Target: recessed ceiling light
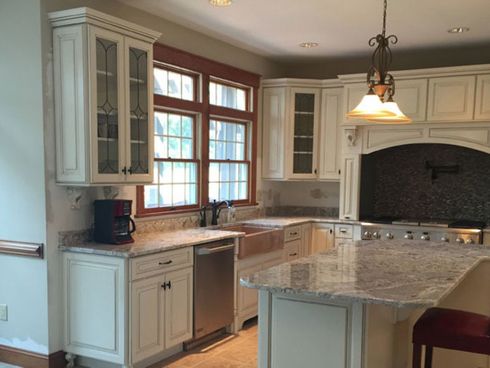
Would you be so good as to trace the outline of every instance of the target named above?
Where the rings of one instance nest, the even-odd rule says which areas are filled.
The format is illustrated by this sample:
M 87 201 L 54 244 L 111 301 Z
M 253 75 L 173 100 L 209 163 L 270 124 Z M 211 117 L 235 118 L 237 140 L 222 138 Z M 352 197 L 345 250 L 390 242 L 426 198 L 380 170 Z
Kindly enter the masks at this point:
M 209 0 L 209 3 L 214 6 L 219 7 L 224 7 L 228 6 L 232 4 L 232 0 Z
M 469 31 L 471 29 L 468 27 L 453 27 L 448 30 L 448 33 L 455 34 L 460 33 L 464 33 Z
M 300 43 L 299 46 L 303 48 L 313 48 L 319 46 L 319 43 L 315 42 L 302 42 L 304 43 Z

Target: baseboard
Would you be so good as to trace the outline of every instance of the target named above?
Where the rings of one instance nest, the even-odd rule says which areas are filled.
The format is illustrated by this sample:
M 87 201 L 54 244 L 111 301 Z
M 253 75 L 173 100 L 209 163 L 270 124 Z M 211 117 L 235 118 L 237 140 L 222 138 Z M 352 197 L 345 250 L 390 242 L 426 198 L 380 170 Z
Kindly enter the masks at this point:
M 26 368 L 62 368 L 66 365 L 63 351 L 56 352 L 49 355 L 45 355 L 24 350 L 6 346 L 0 344 L 0 362 L 2 362 Z

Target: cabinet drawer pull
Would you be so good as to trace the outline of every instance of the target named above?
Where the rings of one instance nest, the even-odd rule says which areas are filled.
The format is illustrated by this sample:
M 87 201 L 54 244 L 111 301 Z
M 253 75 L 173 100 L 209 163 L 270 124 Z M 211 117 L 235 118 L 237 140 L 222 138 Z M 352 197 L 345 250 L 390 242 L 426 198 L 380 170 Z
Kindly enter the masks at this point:
M 295 256 L 298 254 L 296 253 L 291 253 L 293 254 L 289 254 L 289 256 Z
M 171 260 L 164 262 L 159 262 L 159 265 L 168 265 L 172 264 L 173 261 Z
M 290 232 L 290 236 L 294 236 L 298 235 L 298 232 Z
M 342 228 L 338 230 L 342 233 L 347 233 L 347 229 L 343 228 Z

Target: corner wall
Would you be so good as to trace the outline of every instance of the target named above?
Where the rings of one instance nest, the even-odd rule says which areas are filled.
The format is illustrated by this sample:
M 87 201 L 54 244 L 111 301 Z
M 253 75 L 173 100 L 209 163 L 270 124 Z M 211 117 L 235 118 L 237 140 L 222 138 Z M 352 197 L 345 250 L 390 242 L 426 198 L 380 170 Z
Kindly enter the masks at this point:
M 24 0 L 20 1 L 0 0 L 0 81 L 0 97 L 2 113 L 0 119 L 0 239 L 41 243 L 46 243 L 45 188 L 43 125 L 43 79 L 41 57 L 41 37 L 40 0 Z M 5 255 L 0 255 L 0 304 L 8 304 L 8 321 L 0 321 L 0 344 L 44 354 L 48 354 L 48 327 L 47 260 L 34 259 Z

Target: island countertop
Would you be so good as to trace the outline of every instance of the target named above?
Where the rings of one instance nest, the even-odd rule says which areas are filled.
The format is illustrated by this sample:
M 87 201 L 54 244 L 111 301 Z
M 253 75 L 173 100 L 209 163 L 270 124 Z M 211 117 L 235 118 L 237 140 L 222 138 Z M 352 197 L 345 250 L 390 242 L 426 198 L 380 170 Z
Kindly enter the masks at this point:
M 271 268 L 241 279 L 240 283 L 246 287 L 310 297 L 317 297 L 325 299 L 352 302 L 383 304 L 403 308 L 426 308 L 436 305 L 458 285 L 481 261 L 490 260 L 490 249 L 482 246 L 468 246 L 422 241 L 372 240 L 374 241 L 355 241 L 344 244 L 335 249 L 317 254 Z

